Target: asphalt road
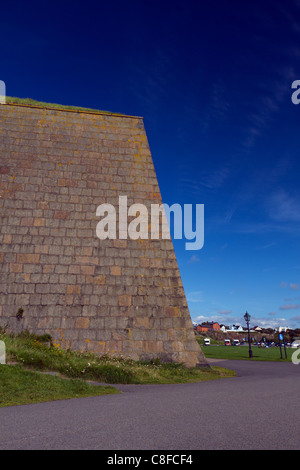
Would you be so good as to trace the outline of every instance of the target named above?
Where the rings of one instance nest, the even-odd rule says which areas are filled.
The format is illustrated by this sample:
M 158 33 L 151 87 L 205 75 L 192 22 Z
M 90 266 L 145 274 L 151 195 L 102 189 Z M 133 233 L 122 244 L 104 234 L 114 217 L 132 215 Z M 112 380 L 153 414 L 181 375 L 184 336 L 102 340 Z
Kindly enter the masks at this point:
M 0 449 L 87 450 L 101 449 L 106 450 L 224 450 L 250 449 L 257 450 L 300 449 L 300 365 L 285 363 L 234 361 L 222 361 L 217 364 L 237 371 L 237 377 L 194 384 L 166 385 L 128 385 L 120 386 L 121 394 L 59 401 L 30 405 L 0 408 Z

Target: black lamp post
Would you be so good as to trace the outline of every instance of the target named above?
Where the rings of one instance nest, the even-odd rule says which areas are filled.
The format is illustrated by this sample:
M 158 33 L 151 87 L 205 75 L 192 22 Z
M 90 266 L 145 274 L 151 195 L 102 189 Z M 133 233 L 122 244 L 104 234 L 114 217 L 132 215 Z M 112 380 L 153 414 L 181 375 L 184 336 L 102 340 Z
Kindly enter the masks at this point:
M 251 316 L 246 312 L 246 315 L 245 313 L 244 318 L 247 324 L 248 334 L 249 350 L 249 358 L 252 358 L 251 340 L 250 337 L 250 330 L 249 325 Z

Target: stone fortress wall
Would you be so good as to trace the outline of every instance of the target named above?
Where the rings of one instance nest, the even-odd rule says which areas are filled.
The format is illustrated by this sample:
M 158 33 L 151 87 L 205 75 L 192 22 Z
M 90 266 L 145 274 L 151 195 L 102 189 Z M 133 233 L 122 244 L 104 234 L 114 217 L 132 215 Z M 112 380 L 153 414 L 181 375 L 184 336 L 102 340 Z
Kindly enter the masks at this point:
M 117 206 L 119 195 L 127 195 L 129 205 L 142 202 L 150 210 L 151 204 L 162 204 L 161 196 L 142 118 L 122 115 L 16 104 L 0 105 L 0 244 L 0 325 L 7 325 L 11 331 L 28 330 L 37 334 L 49 333 L 61 347 L 148 360 L 157 357 L 164 361 L 184 362 L 187 366 L 205 365 L 206 361 L 196 340 L 173 247 L 172 240 L 130 239 L 100 240 L 96 235 L 97 218 L 96 209 L 100 204 L 107 203 Z M 23 309 L 22 315 L 17 315 L 19 308 Z

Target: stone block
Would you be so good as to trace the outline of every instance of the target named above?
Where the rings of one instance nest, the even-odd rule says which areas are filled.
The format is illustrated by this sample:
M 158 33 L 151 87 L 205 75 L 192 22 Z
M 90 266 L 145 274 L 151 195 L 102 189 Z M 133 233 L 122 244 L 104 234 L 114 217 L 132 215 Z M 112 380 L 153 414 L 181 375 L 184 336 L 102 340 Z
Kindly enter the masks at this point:
M 78 317 L 76 320 L 75 324 L 75 328 L 80 329 L 85 329 L 89 328 L 89 325 L 90 321 L 88 317 Z

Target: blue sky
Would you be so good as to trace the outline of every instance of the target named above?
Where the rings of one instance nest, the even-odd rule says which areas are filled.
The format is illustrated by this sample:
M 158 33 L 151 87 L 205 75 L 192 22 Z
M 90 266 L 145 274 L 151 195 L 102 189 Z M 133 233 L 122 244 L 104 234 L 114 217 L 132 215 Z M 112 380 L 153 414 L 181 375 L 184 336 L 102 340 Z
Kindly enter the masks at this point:
M 0 79 L 5 81 L 8 95 L 33 98 L 38 100 L 89 107 L 143 116 L 164 203 L 205 204 L 205 244 L 201 251 L 185 251 L 185 241 L 175 240 L 174 245 L 193 321 L 215 320 L 225 324 L 241 323 L 246 310 L 252 315 L 252 325 L 300 327 L 300 237 L 299 138 L 300 106 L 292 104 L 292 82 L 300 79 L 300 1 L 253 0 L 237 1 L 155 0 L 141 2 L 136 0 L 104 2 L 100 1 L 25 2 L 12 0 L 1 6 L 0 25 L 1 54 Z

